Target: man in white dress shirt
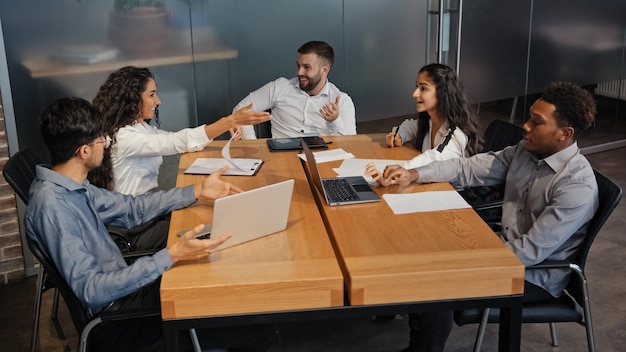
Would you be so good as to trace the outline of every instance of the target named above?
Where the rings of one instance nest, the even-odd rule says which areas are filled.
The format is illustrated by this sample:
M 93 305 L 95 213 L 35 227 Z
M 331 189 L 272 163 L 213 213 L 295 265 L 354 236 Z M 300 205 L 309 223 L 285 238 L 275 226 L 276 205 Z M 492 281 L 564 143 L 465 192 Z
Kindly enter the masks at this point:
M 345 93 L 340 91 L 335 85 L 328 81 L 327 77 L 334 62 L 334 50 L 329 44 L 319 41 L 311 41 L 304 44 L 298 49 L 297 70 L 297 77 L 290 79 L 282 77 L 268 83 L 250 94 L 237 104 L 233 111 L 236 111 L 252 103 L 255 111 L 271 110 L 272 117 L 271 126 L 271 133 L 273 138 L 297 137 L 305 135 L 351 135 L 356 134 L 355 108 L 352 99 Z M 243 139 L 253 139 L 257 137 L 252 125 L 243 126 Z

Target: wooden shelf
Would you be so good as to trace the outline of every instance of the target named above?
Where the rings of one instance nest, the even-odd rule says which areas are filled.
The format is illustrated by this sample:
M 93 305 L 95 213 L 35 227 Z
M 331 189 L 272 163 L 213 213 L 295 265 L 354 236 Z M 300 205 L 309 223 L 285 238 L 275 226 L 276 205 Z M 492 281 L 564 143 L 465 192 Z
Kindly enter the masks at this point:
M 193 52 L 191 45 L 183 46 L 172 44 L 167 46 L 157 54 L 145 56 L 129 57 L 122 54 L 117 58 L 112 60 L 89 64 L 82 64 L 70 63 L 52 59 L 50 55 L 43 55 L 39 58 L 30 58 L 26 59 L 21 63 L 32 78 L 41 78 L 70 75 L 103 72 L 111 72 L 124 66 L 150 67 L 181 64 L 195 62 L 234 59 L 238 57 L 238 51 L 221 45 L 213 43 L 214 44 L 198 44 L 193 46 Z

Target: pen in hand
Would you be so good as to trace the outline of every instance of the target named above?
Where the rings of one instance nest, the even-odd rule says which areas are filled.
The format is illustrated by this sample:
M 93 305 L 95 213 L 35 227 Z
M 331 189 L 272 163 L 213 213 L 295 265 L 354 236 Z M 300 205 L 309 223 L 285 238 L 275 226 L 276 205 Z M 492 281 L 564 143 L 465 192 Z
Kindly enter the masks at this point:
M 398 133 L 400 126 L 397 126 L 395 130 L 395 132 L 393 136 L 392 143 L 394 145 L 395 145 L 395 141 L 398 134 Z

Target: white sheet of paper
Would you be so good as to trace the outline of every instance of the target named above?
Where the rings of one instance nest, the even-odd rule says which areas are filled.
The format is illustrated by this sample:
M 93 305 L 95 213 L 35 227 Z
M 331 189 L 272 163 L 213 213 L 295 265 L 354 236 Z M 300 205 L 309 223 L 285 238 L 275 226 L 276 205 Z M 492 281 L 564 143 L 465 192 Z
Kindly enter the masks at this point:
M 254 175 L 257 170 L 261 165 L 263 161 L 260 159 L 234 158 L 230 157 L 230 144 L 236 134 L 224 145 L 221 153 L 224 158 L 197 158 L 185 172 L 187 174 L 210 174 L 218 170 L 224 166 L 229 166 L 229 168 L 223 175 L 241 175 L 245 176 Z
M 313 154 L 317 163 L 328 162 L 338 160 L 343 160 L 351 158 L 354 158 L 354 155 L 345 151 L 341 148 L 337 148 L 339 149 L 334 149 L 330 150 L 315 152 Z M 303 160 L 306 161 L 306 156 L 302 153 L 297 155 Z
M 430 191 L 428 192 L 422 192 L 403 194 L 384 194 L 383 198 L 387 203 L 395 214 L 405 214 L 417 212 L 427 212 L 456 209 L 472 208 L 456 191 Z
M 229 169 L 223 175 L 229 175 L 248 176 L 253 175 L 260 166 L 263 160 L 259 159 L 252 159 L 236 158 L 239 167 L 234 167 L 228 160 L 221 158 L 197 158 L 188 169 L 184 170 L 186 174 L 210 174 L 218 170 L 224 166 L 228 165 Z
M 344 160 L 342 164 L 337 168 L 332 169 L 337 173 L 337 175 L 341 177 L 360 176 L 364 176 L 365 168 L 370 162 L 374 162 L 378 170 L 384 171 L 385 167 L 389 165 L 395 165 L 402 164 L 404 160 L 376 159 L 363 159 L 353 158 Z
M 241 165 L 238 165 L 230 155 L 229 148 L 230 150 L 230 145 L 232 141 L 234 136 L 236 136 L 236 132 L 228 141 L 225 145 L 222 150 L 222 155 L 226 161 L 240 172 L 246 172 L 245 166 Z

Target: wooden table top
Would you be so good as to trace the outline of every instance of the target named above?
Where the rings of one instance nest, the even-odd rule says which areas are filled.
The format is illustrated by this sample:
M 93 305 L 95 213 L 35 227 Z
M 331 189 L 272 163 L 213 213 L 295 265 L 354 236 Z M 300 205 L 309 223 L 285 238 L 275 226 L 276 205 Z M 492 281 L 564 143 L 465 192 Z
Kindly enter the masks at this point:
M 296 179 L 287 230 L 214 253 L 207 259 L 177 264 L 163 275 L 161 285 L 162 319 L 171 319 L 297 309 L 323 308 L 344 305 L 343 277 L 303 169 L 295 152 L 270 153 L 265 140 L 233 141 L 230 150 L 232 157 L 259 158 L 265 161 L 256 176 L 223 176 L 223 178 L 245 190 L 279 182 L 291 178 Z M 168 242 L 170 244 L 177 240 L 177 233 L 200 223 L 211 222 L 213 208 L 204 200 L 193 206 L 173 212 Z M 221 157 L 221 151 L 224 141 L 215 141 L 201 152 L 181 154 L 177 182 L 177 187 L 200 182 L 203 176 L 183 174 L 184 170 L 198 157 Z M 244 213 L 241 221 L 245 221 Z
M 327 224 L 327 229 L 337 247 L 351 305 L 451 299 L 519 294 L 523 293 L 524 266 L 472 209 L 468 209 L 395 215 L 385 201 L 354 205 L 328 206 L 319 193 L 315 192 L 316 197 L 321 197 L 321 212 Z M 417 151 L 409 147 L 387 148 L 383 134 L 366 135 L 324 138 L 333 142 L 330 147 L 343 149 L 354 154 L 356 158 L 373 159 L 392 159 L 407 160 L 417 155 Z M 378 193 L 407 193 L 437 190 L 453 190 L 447 182 L 434 184 L 412 185 L 403 189 L 396 185 L 375 188 Z M 336 174 L 330 169 L 341 165 L 339 161 L 318 164 L 323 177 L 332 177 Z
M 177 265 L 162 276 L 161 293 L 163 319 L 170 319 L 342 306 L 344 282 L 351 305 L 381 304 L 513 295 L 523 293 L 524 266 L 472 209 L 395 215 L 385 202 L 328 207 L 317 191 L 312 192 L 303 165 L 296 152 L 269 153 L 265 140 L 233 141 L 230 152 L 233 157 L 260 158 L 266 162 L 255 177 L 233 176 L 224 178 L 244 189 L 250 189 L 292 178 L 296 180 L 288 227 L 285 231 L 215 253 L 207 259 Z M 386 148 L 383 134 L 325 137 L 331 148 L 342 148 L 359 158 L 407 160 L 419 153 L 412 147 Z M 189 208 L 173 212 L 168 243 L 176 240 L 176 233 L 212 218 L 211 204 L 200 203 Z M 224 141 L 215 141 L 201 152 L 180 155 L 177 187 L 201 181 L 201 176 L 182 174 L 197 157 L 220 157 Z M 402 189 L 396 185 L 377 188 L 378 193 L 407 193 L 431 190 L 453 190 L 447 182 L 423 185 L 412 185 Z M 340 165 L 341 161 L 318 164 L 323 177 L 335 176 L 331 169 Z

